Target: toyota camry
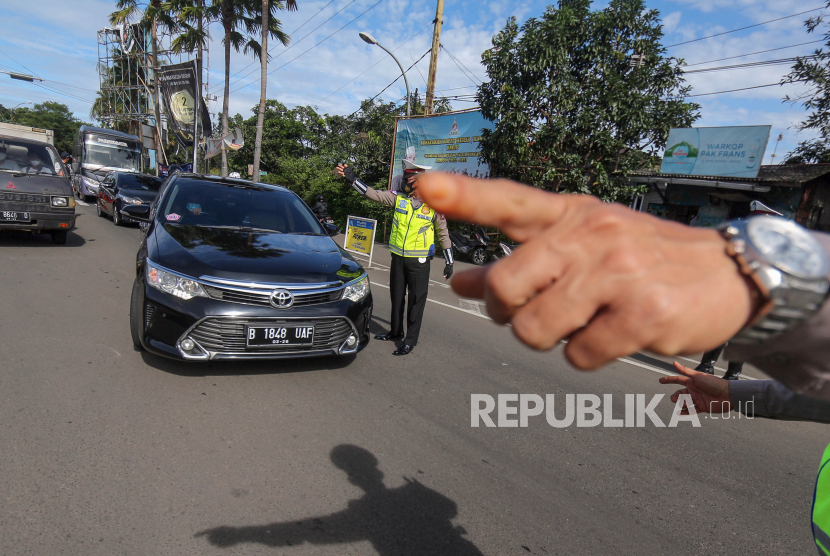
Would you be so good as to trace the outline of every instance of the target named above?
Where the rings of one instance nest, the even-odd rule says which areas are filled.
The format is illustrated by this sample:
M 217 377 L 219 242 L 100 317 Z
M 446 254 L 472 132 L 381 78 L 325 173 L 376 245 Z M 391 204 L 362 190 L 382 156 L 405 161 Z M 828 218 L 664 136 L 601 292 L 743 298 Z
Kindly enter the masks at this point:
M 367 345 L 372 302 L 368 276 L 360 264 L 334 242 L 335 227 L 323 227 L 299 197 L 284 187 L 192 174 L 177 174 L 167 180 L 153 205 L 138 204 L 122 207 L 122 216 L 147 224 L 138 254 L 130 311 L 131 333 L 135 347 L 168 357 L 192 360 L 279 358 L 353 354 Z

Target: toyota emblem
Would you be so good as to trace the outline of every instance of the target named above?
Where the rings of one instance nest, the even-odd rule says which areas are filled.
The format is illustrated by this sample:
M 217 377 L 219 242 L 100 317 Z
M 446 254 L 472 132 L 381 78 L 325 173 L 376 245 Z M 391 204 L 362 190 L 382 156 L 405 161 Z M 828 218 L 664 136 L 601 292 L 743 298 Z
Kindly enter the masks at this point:
M 283 289 L 276 289 L 271 293 L 270 302 L 273 307 L 283 309 L 290 308 L 294 302 L 294 296 L 290 291 Z

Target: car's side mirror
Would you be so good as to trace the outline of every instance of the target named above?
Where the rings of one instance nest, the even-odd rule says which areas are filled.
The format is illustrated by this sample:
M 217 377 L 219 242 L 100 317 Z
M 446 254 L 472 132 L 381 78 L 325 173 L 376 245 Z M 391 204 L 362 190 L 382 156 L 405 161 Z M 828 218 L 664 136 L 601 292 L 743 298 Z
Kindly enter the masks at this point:
M 329 236 L 335 236 L 339 234 L 340 233 L 339 229 L 336 225 L 332 224 L 324 224 L 326 231 Z
M 151 223 L 150 214 L 150 206 L 145 204 L 139 205 L 130 205 L 126 206 L 119 211 L 124 216 L 142 223 Z

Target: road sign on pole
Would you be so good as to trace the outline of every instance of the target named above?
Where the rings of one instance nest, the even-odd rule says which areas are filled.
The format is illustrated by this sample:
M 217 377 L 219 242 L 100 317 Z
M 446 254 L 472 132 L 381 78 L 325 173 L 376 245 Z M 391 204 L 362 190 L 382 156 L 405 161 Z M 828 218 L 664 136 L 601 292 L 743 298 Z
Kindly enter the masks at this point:
M 344 249 L 351 252 L 363 254 L 369 256 L 369 262 L 366 268 L 371 268 L 371 263 L 372 259 L 375 234 L 377 227 L 377 221 L 375 220 L 352 216 L 348 216 L 344 242 Z

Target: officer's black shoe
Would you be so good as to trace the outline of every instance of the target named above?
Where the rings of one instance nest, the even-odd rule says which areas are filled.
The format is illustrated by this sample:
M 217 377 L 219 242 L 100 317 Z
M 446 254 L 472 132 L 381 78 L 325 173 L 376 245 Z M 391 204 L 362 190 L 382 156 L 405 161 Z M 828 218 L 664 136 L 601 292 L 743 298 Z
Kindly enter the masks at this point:
M 413 349 L 413 346 L 411 346 L 407 344 L 402 344 L 400 347 L 393 352 L 393 355 L 397 356 L 401 356 L 409 354 Z
M 704 373 L 712 375 L 714 375 L 714 363 L 710 364 L 704 363 L 700 363 L 694 370 Z
M 375 340 L 388 341 L 392 341 L 404 338 L 403 334 L 396 335 L 392 335 L 390 331 L 390 333 L 380 334 L 375 335 Z
M 726 380 L 738 380 L 740 375 L 740 373 L 732 373 L 726 372 L 728 373 L 724 374 L 722 378 Z

